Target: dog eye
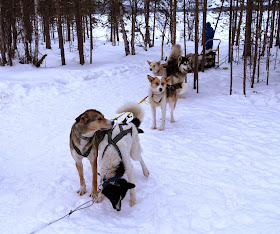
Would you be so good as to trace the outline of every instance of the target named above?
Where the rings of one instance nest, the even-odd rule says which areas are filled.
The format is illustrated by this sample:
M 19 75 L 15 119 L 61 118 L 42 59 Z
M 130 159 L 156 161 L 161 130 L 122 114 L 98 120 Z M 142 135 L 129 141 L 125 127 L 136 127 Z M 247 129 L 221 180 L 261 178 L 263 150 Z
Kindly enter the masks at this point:
M 101 117 L 97 120 L 101 121 L 103 119 Z
M 80 119 L 84 121 L 86 119 L 84 117 L 80 117 L 82 118 Z
M 158 81 L 156 84 L 157 85 L 159 85 Z

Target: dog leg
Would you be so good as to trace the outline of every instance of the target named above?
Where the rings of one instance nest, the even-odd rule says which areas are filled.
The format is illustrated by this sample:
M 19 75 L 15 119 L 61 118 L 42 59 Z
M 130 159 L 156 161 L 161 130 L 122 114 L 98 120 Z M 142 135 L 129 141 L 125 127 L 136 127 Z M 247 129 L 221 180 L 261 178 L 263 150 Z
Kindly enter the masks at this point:
M 83 166 L 82 162 L 76 162 L 76 167 L 78 171 L 80 179 L 80 190 L 77 191 L 77 193 L 81 196 L 85 194 L 86 192 L 86 186 L 83 173 Z
M 174 113 L 175 105 L 176 105 L 175 101 L 169 100 L 169 104 L 170 110 L 171 119 L 170 122 L 173 123 L 175 122 L 174 117 Z
M 164 106 L 161 106 L 162 117 L 161 126 L 159 130 L 162 131 L 165 129 L 165 125 L 166 115 L 166 105 L 162 105 Z
M 90 162 L 92 169 L 93 178 L 92 179 L 92 191 L 90 195 L 90 197 L 96 198 L 97 196 L 97 159 L 94 159 L 94 160 Z
M 129 190 L 130 194 L 130 205 L 131 207 L 135 205 L 136 203 L 136 198 L 135 189 L 133 188 Z M 130 170 L 131 171 L 127 172 L 128 179 L 128 182 L 135 184 L 134 173 L 133 169 L 133 165 L 131 163 Z
M 148 177 L 149 175 L 149 171 L 146 166 L 142 158 L 142 156 L 140 161 L 139 161 L 141 165 L 144 176 Z
M 153 122 L 152 129 L 156 129 L 157 128 L 156 125 L 156 107 L 151 107 L 152 111 L 153 118 Z

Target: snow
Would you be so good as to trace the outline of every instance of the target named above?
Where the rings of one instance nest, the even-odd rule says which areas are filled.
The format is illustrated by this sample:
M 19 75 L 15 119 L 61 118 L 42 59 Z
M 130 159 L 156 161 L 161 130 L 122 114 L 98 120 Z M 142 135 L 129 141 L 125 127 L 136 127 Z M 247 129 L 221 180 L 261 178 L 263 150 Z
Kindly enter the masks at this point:
M 140 165 L 135 161 L 134 168 L 135 172 L 137 204 L 133 207 L 129 207 L 129 195 L 124 199 L 120 213 L 114 210 L 107 199 L 86 209 L 75 212 L 70 216 L 41 230 L 40 233 L 213 233 L 280 233 L 280 203 L 280 164 L 279 153 L 280 105 L 279 66 L 270 70 L 270 84 L 266 85 L 265 61 L 263 62 L 260 83 L 256 83 L 252 90 L 247 81 L 247 96 L 242 94 L 243 72 L 243 64 L 234 65 L 233 94 L 229 96 L 230 70 L 222 69 L 230 66 L 226 63 L 219 69 L 213 68 L 199 74 L 199 94 L 193 88 L 193 74 L 188 74 L 188 88 L 185 98 L 179 99 L 174 115 L 176 122 L 171 124 L 168 108 L 166 127 L 165 131 L 151 130 L 152 117 L 149 105 L 146 103 L 140 104 L 146 113 L 141 128 L 146 132 L 140 135 L 143 152 L 142 156 L 150 172 L 150 178 L 144 177 Z M 78 65 L 76 52 L 67 50 L 66 66 L 60 66 L 60 56 L 56 43 L 52 52 L 40 50 L 49 54 L 44 65 L 38 69 L 30 65 L 17 64 L 13 67 L 0 67 L 0 74 L 0 211 L 0 233 L 29 233 L 39 229 L 48 223 L 65 215 L 80 205 L 90 200 L 89 195 L 91 188 L 91 171 L 89 162 L 84 159 L 84 170 L 88 193 L 81 197 L 76 192 L 79 187 L 79 177 L 69 150 L 69 134 L 76 117 L 87 109 L 94 108 L 100 110 L 109 119 L 117 116 L 116 110 L 127 102 L 138 102 L 147 96 L 149 84 L 147 77 L 149 72 L 146 60 L 157 61 L 160 57 L 160 43 L 146 52 L 137 46 L 137 55 L 124 57 L 123 45 L 113 47 L 105 42 L 97 41 L 92 64 Z M 221 43 L 221 58 L 227 54 L 227 43 Z M 171 48 L 167 47 L 165 52 L 167 57 Z M 193 48 L 193 43 L 189 43 L 189 48 Z

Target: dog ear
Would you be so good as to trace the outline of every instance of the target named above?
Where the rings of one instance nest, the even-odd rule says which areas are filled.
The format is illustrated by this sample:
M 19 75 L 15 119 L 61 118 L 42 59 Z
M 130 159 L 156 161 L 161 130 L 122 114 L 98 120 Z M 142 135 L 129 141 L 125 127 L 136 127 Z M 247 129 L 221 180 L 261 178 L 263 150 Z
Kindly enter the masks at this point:
M 162 64 L 163 67 L 166 68 L 168 67 L 168 63 L 166 63 Z
M 148 60 L 147 61 L 147 62 L 150 66 L 151 62 Z
M 149 75 L 147 75 L 149 81 L 152 82 L 155 78 Z
M 126 188 L 129 189 L 131 189 L 135 187 L 135 184 L 133 184 L 129 182 L 126 183 Z
M 182 56 L 179 56 L 178 59 L 178 66 L 179 66 L 182 60 Z
M 172 78 L 172 76 L 169 76 L 165 78 L 166 82 L 169 82 Z
M 74 120 L 76 120 L 76 123 L 80 123 L 79 122 L 82 124 L 87 124 L 89 119 L 87 115 L 88 114 L 83 114 L 85 113 L 82 114 Z
M 80 119 L 82 114 L 75 119 L 76 123 L 80 122 Z

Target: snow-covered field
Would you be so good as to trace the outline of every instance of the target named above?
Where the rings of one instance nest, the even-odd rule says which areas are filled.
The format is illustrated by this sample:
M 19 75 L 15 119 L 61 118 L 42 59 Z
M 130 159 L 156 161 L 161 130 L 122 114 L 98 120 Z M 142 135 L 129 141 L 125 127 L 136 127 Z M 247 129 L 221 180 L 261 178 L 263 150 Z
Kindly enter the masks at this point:
M 120 212 L 115 211 L 107 199 L 84 210 L 79 211 L 64 219 L 40 231 L 40 233 L 280 233 L 280 132 L 280 72 L 278 59 L 277 70 L 270 70 L 270 84 L 266 86 L 266 76 L 264 63 L 260 82 L 252 90 L 247 82 L 247 96 L 242 95 L 243 65 L 234 65 L 233 95 L 229 95 L 229 70 L 224 70 L 228 63 L 217 69 L 210 69 L 203 73 L 199 73 L 199 94 L 193 88 L 193 74 L 188 74 L 188 89 L 184 99 L 179 99 L 175 113 L 175 123 L 167 122 L 165 131 L 151 130 L 152 119 L 149 105 L 145 103 L 141 104 L 145 112 L 145 117 L 141 128 L 146 132 L 140 135 L 143 151 L 142 155 L 150 172 L 150 178 L 144 177 L 139 164 L 135 163 L 137 205 L 129 207 L 129 195 L 125 198 Z M 114 118 L 116 109 L 128 101 L 138 102 L 147 95 L 149 84 L 147 77 L 149 72 L 146 60 L 157 61 L 160 57 L 160 46 L 153 47 L 147 53 L 138 47 L 136 56 L 124 56 L 123 46 L 113 47 L 109 44 L 97 42 L 94 54 L 94 64 L 77 65 L 77 53 L 67 53 L 66 60 L 67 66 L 61 67 L 59 51 L 55 49 L 49 54 L 44 65 L 38 69 L 31 66 L 18 64 L 13 67 L 0 67 L 0 76 L 0 233 L 29 233 L 62 216 L 88 200 L 91 187 L 91 171 L 89 162 L 85 159 L 84 165 L 85 176 L 88 192 L 81 198 L 76 192 L 79 187 L 78 174 L 69 150 L 69 134 L 76 117 L 87 109 L 94 108 L 103 112 L 106 118 Z M 227 52 L 227 44 L 223 43 L 221 48 L 223 57 Z M 168 112 L 166 120 L 171 120 Z

